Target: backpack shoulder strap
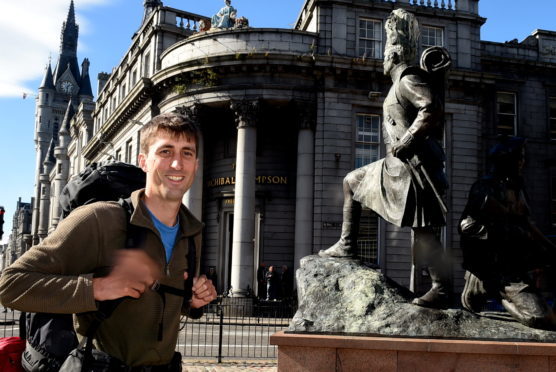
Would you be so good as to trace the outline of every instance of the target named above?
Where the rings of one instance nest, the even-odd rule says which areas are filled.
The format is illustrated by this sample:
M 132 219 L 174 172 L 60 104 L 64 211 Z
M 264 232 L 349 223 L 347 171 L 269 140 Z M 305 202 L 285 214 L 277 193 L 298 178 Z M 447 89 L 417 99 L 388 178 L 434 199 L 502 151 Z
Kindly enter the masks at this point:
M 146 239 L 146 232 L 144 228 L 131 224 L 131 218 L 134 208 L 129 197 L 125 199 L 119 199 L 118 202 L 122 207 L 126 215 L 126 236 L 123 249 L 129 249 L 141 247 Z M 121 298 L 117 299 L 100 302 L 98 311 L 97 312 L 97 317 L 101 320 L 97 326 L 105 319 L 109 317 L 117 307 L 125 298 Z
M 131 217 L 134 211 L 134 208 L 130 197 L 125 199 L 119 199 L 117 204 L 120 204 L 124 210 L 126 214 L 126 237 L 125 241 L 124 248 L 136 248 L 141 247 L 145 240 L 146 236 L 146 232 L 144 228 L 131 224 Z

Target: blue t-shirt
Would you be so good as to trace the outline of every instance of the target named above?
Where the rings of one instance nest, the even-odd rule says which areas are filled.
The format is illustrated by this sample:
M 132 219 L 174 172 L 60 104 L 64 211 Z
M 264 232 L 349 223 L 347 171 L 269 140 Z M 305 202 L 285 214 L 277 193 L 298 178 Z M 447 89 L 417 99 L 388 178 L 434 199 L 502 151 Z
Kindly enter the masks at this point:
M 179 227 L 179 215 L 177 223 L 174 226 L 170 227 L 164 224 L 147 208 L 152 220 L 154 225 L 160 233 L 161 239 L 166 252 L 166 262 L 168 263 L 171 257 L 177 234 Z

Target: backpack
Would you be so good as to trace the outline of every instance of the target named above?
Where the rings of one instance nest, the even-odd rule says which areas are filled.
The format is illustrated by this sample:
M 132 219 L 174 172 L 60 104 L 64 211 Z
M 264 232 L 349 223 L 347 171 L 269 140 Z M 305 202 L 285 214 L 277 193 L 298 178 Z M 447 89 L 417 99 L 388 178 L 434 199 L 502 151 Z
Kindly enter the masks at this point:
M 139 246 L 143 237 L 142 229 L 132 225 L 129 222 L 133 209 L 130 201 L 125 199 L 129 197 L 132 192 L 145 186 L 145 173 L 138 167 L 126 163 L 116 162 L 103 165 L 91 164 L 76 176 L 71 179 L 62 191 L 60 198 L 60 204 L 62 208 L 62 217 L 66 217 L 77 207 L 99 201 L 119 201 L 126 212 L 128 224 L 127 225 L 126 248 Z M 41 372 L 58 371 L 61 365 L 71 350 L 75 349 L 78 343 L 73 324 L 72 314 L 25 313 L 25 333 L 27 341 L 22 358 L 22 364 L 25 371 L 32 372 Z M 106 317 L 121 301 L 117 301 L 112 303 L 107 301 L 101 309 Z
M 21 361 L 22 353 L 25 347 L 25 340 L 19 337 L 4 337 L 0 339 L 0 371 L 7 372 L 19 372 L 23 371 L 21 365 Z
M 130 164 L 119 162 L 115 162 L 104 165 L 99 165 L 92 163 L 76 176 L 71 179 L 61 192 L 60 199 L 60 205 L 62 209 L 62 217 L 67 217 L 71 211 L 80 206 L 92 203 L 98 201 L 116 201 L 120 199 L 128 198 L 133 191 L 145 187 L 145 182 L 146 176 L 142 169 Z

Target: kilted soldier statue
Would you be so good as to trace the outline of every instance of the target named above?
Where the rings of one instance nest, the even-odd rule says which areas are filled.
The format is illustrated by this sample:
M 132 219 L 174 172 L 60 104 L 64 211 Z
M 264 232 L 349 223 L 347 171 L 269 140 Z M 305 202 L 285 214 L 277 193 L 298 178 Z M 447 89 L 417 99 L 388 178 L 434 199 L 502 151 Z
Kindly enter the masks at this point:
M 343 181 L 344 201 L 342 230 L 340 240 L 328 249 L 318 252 L 321 257 L 354 257 L 356 253 L 359 222 L 362 205 L 368 207 L 390 223 L 402 227 L 411 227 L 413 232 L 412 257 L 414 264 L 427 266 L 432 282 L 432 288 L 422 296 L 413 300 L 414 304 L 427 307 L 442 308 L 448 305 L 451 286 L 449 282 L 450 270 L 441 244 L 434 229 L 445 225 L 446 207 L 442 198 L 448 185 L 444 170 L 445 155 L 439 141 L 443 132 L 444 77 L 452 61 L 444 48 L 433 47 L 424 51 L 421 58 L 421 67 L 411 65 L 415 57 L 419 35 L 419 27 L 414 15 L 402 9 L 395 9 L 385 23 L 386 41 L 384 64 L 384 73 L 392 78 L 393 84 L 384 102 L 383 137 L 387 155 L 382 159 L 350 172 Z

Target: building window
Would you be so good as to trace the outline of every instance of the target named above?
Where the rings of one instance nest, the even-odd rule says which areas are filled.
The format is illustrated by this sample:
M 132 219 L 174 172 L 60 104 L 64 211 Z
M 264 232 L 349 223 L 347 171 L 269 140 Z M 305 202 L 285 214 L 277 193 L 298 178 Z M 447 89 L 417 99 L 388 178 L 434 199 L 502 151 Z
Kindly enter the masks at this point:
M 549 118 L 550 138 L 552 140 L 556 140 L 556 97 L 550 97 L 549 102 Z
M 356 135 L 355 142 L 355 168 L 359 168 L 377 160 L 379 156 L 380 132 L 380 116 L 374 115 L 358 114 L 357 117 Z
M 135 68 L 131 74 L 131 87 L 132 87 L 136 84 L 137 80 L 137 71 Z
M 54 123 L 53 126 L 53 135 L 54 137 L 58 137 L 59 127 L 59 123 L 57 118 L 56 118 Z
M 378 59 L 382 59 L 382 21 L 362 18 L 359 21 L 359 35 L 358 56 L 362 57 Z
M 426 48 L 434 46 L 439 46 L 444 47 L 444 37 L 443 29 L 438 27 L 426 26 L 422 26 L 421 31 L 421 38 L 422 48 Z
M 125 162 L 131 164 L 132 162 L 132 152 L 133 148 L 132 143 L 132 139 L 130 139 L 126 142 L 125 153 Z
M 125 83 L 123 85 L 122 83 L 121 92 L 121 99 L 122 101 L 125 97 L 127 93 L 127 87 Z
M 112 112 L 115 111 L 117 104 L 117 97 L 113 97 L 112 102 Z
M 143 75 L 144 77 L 148 77 L 150 73 L 150 53 L 147 53 L 144 58 L 143 71 Z
M 122 160 L 122 153 L 121 148 L 117 150 L 115 154 L 115 160 L 119 162 Z
M 496 130 L 496 134 L 503 135 L 513 136 L 517 134 L 517 125 L 516 94 L 508 92 L 497 92 L 497 98 L 496 111 L 497 117 Z
M 356 118 L 355 159 L 355 168 L 361 167 L 378 160 L 379 156 L 380 134 L 380 116 L 376 115 L 358 114 Z M 379 260 L 378 253 L 378 216 L 374 212 L 364 207 L 361 214 L 358 244 L 358 257 L 364 262 L 370 264 L 377 265 Z

